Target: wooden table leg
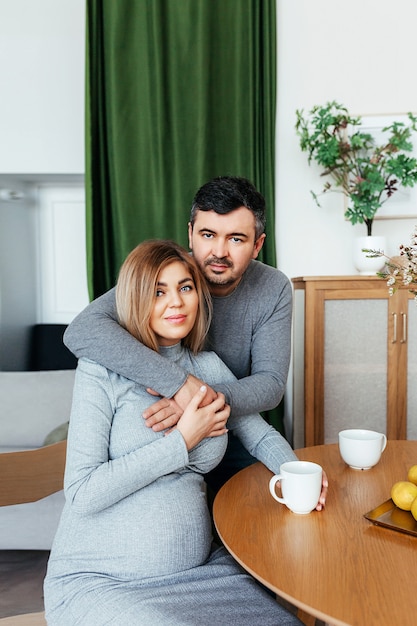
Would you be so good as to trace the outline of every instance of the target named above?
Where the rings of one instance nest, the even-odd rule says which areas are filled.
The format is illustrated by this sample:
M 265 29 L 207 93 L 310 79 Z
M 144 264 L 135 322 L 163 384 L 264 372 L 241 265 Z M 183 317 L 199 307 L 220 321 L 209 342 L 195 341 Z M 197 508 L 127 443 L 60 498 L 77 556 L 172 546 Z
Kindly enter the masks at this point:
M 305 626 L 315 626 L 316 624 L 316 618 L 310 614 L 301 609 L 297 609 L 297 617 L 302 621 Z

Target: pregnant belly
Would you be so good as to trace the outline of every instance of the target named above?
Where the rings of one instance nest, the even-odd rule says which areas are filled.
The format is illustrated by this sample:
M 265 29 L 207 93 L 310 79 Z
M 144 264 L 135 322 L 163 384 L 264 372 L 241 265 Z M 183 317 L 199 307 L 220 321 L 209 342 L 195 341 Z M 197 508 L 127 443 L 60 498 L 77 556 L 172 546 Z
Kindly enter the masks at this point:
M 128 580 L 137 580 L 172 574 L 201 565 L 208 557 L 211 547 L 211 519 L 208 511 L 203 478 L 194 474 L 176 478 L 172 475 L 166 480 L 156 482 L 100 513 L 88 518 L 66 519 L 60 530 L 55 553 L 61 567 L 64 562 L 66 572 L 94 571 L 101 574 Z
M 153 504 L 147 511 L 142 511 L 140 517 L 141 521 L 136 530 L 137 534 L 135 562 L 144 576 L 157 576 L 170 574 L 201 565 L 207 559 L 211 546 L 211 521 L 207 508 L 205 496 L 200 493 L 189 492 L 182 497 L 178 493 L 174 499 L 170 494 L 164 496 L 157 505 Z

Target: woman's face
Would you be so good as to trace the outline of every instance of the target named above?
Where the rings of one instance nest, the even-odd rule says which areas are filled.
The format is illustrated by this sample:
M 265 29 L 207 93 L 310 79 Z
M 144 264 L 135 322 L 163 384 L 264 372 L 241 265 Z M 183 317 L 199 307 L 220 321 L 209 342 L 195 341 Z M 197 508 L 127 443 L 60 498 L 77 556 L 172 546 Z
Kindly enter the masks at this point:
M 158 276 L 154 306 L 150 319 L 150 327 L 155 332 L 159 345 L 164 346 L 174 345 L 189 334 L 194 325 L 198 309 L 198 296 L 194 282 L 188 269 L 181 261 L 175 261 L 163 269 Z

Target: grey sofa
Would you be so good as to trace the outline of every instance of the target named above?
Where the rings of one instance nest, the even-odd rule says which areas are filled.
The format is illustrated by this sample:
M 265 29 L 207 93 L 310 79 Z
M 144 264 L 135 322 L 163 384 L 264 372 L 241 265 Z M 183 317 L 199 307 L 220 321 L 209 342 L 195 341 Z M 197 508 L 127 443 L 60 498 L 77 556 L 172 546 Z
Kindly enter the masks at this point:
M 0 372 L 0 453 L 33 449 L 43 445 L 52 431 L 68 422 L 71 407 L 75 370 Z M 64 503 L 63 490 L 36 502 L 0 507 L 0 549 L 50 549 Z

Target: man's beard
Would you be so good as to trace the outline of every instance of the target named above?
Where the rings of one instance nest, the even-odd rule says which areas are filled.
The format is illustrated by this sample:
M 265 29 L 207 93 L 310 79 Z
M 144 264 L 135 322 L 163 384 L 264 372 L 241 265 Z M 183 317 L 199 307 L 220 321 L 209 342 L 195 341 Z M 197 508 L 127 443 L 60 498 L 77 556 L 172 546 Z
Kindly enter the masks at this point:
M 205 277 L 208 284 L 217 285 L 227 285 L 232 284 L 237 280 L 233 275 L 226 277 L 221 273 L 217 274 L 211 267 L 212 263 L 216 264 L 223 265 L 229 268 L 233 268 L 233 264 L 230 260 L 226 259 L 219 259 L 215 257 L 210 258 L 205 260 L 203 269 L 203 273 Z M 207 273 L 207 267 L 211 270 L 210 274 Z
M 205 278 L 208 285 L 218 285 L 225 286 L 233 284 L 236 282 L 236 279 L 233 277 L 226 278 L 222 276 L 213 275 L 209 276 L 208 277 L 205 273 Z

